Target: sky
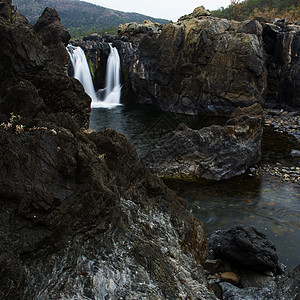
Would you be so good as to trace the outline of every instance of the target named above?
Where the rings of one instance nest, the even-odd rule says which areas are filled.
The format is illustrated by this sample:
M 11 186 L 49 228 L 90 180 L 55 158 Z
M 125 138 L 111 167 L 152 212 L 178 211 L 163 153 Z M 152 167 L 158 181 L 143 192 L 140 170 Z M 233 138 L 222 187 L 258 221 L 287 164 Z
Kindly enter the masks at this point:
M 197 6 L 203 5 L 207 9 L 211 10 L 215 10 L 221 7 L 226 7 L 230 4 L 230 0 L 82 0 L 88 2 L 109 8 L 122 11 L 129 12 L 136 12 L 147 15 L 152 17 L 168 19 L 168 20 L 177 21 L 179 17 L 192 12 Z

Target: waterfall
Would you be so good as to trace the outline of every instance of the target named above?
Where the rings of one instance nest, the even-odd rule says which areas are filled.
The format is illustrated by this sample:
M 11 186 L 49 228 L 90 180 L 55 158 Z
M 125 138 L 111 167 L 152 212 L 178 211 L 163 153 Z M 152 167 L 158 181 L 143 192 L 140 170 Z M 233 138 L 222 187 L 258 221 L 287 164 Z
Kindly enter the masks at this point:
M 106 72 L 106 76 L 105 83 L 106 81 L 105 93 L 105 97 L 103 101 L 104 103 L 111 104 L 119 104 L 120 102 L 121 91 L 120 78 L 120 58 L 117 50 L 114 46 L 113 48 L 110 42 L 109 47 L 110 45 L 110 53 L 107 61 Z
M 79 47 L 75 47 L 68 44 L 67 49 L 73 66 L 74 72 L 74 78 L 78 79 L 80 81 L 84 88 L 86 93 L 91 97 L 92 101 L 93 102 L 98 101 L 96 93 L 94 87 L 89 67 L 86 58 L 84 51 Z
M 120 58 L 117 49 L 113 47 L 109 44 L 110 49 L 110 53 L 107 61 L 106 74 L 105 83 L 106 81 L 106 87 L 103 89 L 96 92 L 93 83 L 89 67 L 86 58 L 84 51 L 79 47 L 75 47 L 71 45 L 68 45 L 67 48 L 74 70 L 74 77 L 80 81 L 84 88 L 86 93 L 91 97 L 92 101 L 91 107 L 100 107 L 111 108 L 120 105 L 121 90 L 120 77 Z

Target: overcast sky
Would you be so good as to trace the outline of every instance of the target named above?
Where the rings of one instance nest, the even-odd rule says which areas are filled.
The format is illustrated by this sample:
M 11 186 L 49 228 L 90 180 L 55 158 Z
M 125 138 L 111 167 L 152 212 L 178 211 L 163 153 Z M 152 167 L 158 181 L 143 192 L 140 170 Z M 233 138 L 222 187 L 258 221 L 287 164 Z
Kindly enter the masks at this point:
M 84 1 L 110 8 L 117 10 L 128 12 L 136 12 L 151 16 L 153 17 L 162 18 L 175 21 L 181 16 L 192 12 L 194 8 L 203 5 L 206 9 L 213 10 L 220 8 L 221 6 L 226 7 L 230 4 L 230 0 L 164 0 L 84 0 Z

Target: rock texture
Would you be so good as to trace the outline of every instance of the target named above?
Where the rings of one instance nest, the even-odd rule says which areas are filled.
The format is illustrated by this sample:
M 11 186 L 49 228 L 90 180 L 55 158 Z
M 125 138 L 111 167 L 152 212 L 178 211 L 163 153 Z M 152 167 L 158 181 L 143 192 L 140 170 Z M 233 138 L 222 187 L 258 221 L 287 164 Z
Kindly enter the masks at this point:
M 112 130 L 96 133 L 90 133 L 79 129 L 87 125 L 89 100 L 76 80 L 66 77 L 62 66 L 54 63 L 53 51 L 43 44 L 43 37 L 38 38 L 33 29 L 12 24 L 0 17 L 0 86 L 0 158 L 0 299 L 177 299 L 181 298 L 198 299 L 215 299 L 206 282 L 201 265 L 205 260 L 208 252 L 207 241 L 200 222 L 187 211 L 184 203 L 141 163 L 133 146 L 120 134 Z M 46 10 L 44 17 L 54 11 Z M 36 31 L 43 33 L 43 26 Z M 51 18 L 57 20 L 55 12 Z M 45 27 L 49 28 L 47 18 Z
M 246 23 L 241 23 L 199 15 L 195 13 L 189 17 L 185 16 L 177 23 L 165 25 L 160 30 L 148 29 L 147 33 L 141 34 L 141 30 L 135 31 L 135 24 L 120 27 L 119 34 L 128 38 L 132 43 L 133 47 L 124 47 L 121 52 L 130 80 L 132 88 L 136 96 L 137 103 L 148 103 L 156 106 L 163 110 L 191 114 L 230 114 L 237 106 L 247 106 L 259 101 L 263 103 L 262 95 L 266 87 L 265 72 L 263 66 L 262 27 L 257 21 L 252 21 L 252 29 L 250 33 Z
M 203 178 L 217 180 L 226 179 L 244 173 L 249 167 L 254 165 L 259 161 L 261 154 L 261 140 L 264 122 L 264 114 L 260 104 L 256 104 L 247 108 L 238 108 L 231 116 L 224 127 L 215 125 L 197 130 L 193 130 L 182 124 L 173 132 L 165 136 L 152 147 L 143 159 L 144 164 L 149 167 L 151 171 L 162 177 L 171 178 L 196 179 Z
M 221 230 L 214 233 L 209 237 L 209 245 L 213 252 L 215 257 L 225 260 L 240 268 L 243 267 L 246 269 L 263 272 L 270 271 L 276 274 L 281 274 L 282 272 L 281 268 L 279 265 L 278 258 L 275 247 L 267 237 L 265 234 L 253 227 L 242 226 L 238 226 L 228 230 Z
M 261 23 L 255 20 L 240 22 L 231 21 L 210 17 L 208 12 L 200 7 L 191 14 L 182 17 L 175 23 L 165 25 L 161 28 L 142 28 L 133 23 L 118 27 L 120 36 L 129 40 L 133 46 L 124 45 L 120 49 L 135 98 L 137 103 L 149 103 L 163 110 L 191 114 L 230 114 L 237 106 L 248 106 L 258 101 L 263 105 L 272 106 L 286 106 L 298 108 L 300 104 L 299 81 L 299 41 L 300 25 L 282 24 L 276 25 Z
M 72 118 L 79 128 L 87 128 L 89 123 L 90 103 L 90 98 L 85 94 L 81 85 L 77 80 L 69 78 L 65 75 L 65 67 L 62 62 L 66 62 L 68 54 L 65 48 L 62 50 L 62 45 L 66 44 L 69 36 L 66 32 L 64 27 L 59 26 L 59 20 L 56 12 L 50 9 L 47 9 L 36 25 L 35 30 L 31 27 L 25 24 L 16 24 L 11 20 L 4 18 L 0 18 L 0 55 L 1 59 L 0 68 L 0 110 L 8 119 L 11 113 L 23 117 L 23 124 L 27 123 L 39 115 L 40 121 L 43 114 L 46 119 L 50 113 L 55 114 L 64 111 L 66 118 Z M 47 29 L 47 33 L 42 29 L 41 24 L 44 24 Z M 45 41 L 45 36 L 51 37 L 49 41 Z M 61 56 L 57 55 L 56 50 L 60 52 Z

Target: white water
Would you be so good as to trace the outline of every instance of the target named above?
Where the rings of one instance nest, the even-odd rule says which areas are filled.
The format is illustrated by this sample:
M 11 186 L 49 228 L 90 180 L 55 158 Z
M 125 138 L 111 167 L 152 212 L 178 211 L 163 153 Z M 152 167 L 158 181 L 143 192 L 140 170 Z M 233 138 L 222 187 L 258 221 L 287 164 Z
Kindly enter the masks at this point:
M 74 69 L 74 77 L 80 81 L 84 88 L 86 93 L 91 97 L 92 101 L 91 106 L 94 107 L 99 107 L 112 108 L 120 104 L 121 89 L 120 78 L 120 60 L 119 55 L 117 49 L 113 47 L 109 43 L 110 49 L 110 53 L 107 61 L 106 74 L 106 86 L 104 90 L 97 91 L 104 96 L 102 100 L 101 97 L 98 97 L 94 87 L 89 67 L 86 58 L 84 51 L 80 47 L 76 47 L 68 45 L 67 49 Z

